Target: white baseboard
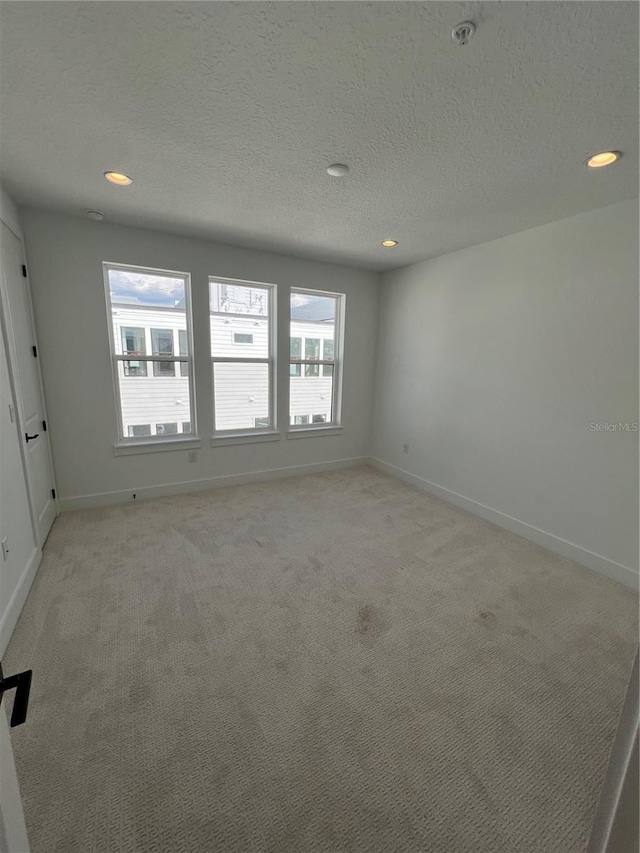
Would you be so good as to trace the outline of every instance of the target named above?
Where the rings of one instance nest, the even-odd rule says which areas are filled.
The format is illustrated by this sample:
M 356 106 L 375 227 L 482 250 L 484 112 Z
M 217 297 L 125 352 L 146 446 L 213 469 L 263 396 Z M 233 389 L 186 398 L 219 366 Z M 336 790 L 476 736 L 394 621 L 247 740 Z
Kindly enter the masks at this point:
M 35 577 L 42 558 L 42 550 L 35 547 L 13 593 L 4 613 L 0 619 L 0 658 L 2 658 L 5 652 Z
M 575 544 L 450 490 L 375 457 L 370 457 L 369 464 L 386 473 L 396 477 L 423 491 L 430 493 L 454 505 L 539 545 L 559 555 L 570 559 L 631 589 L 638 590 L 640 575 L 632 569 L 581 547 Z
M 78 496 L 60 499 L 61 510 L 65 511 L 98 507 L 132 501 L 132 494 L 136 493 L 136 500 L 140 500 L 215 489 L 227 486 L 245 484 L 365 465 L 369 463 L 369 457 L 352 457 L 343 459 L 255 471 L 232 475 L 225 475 L 209 478 L 157 485 L 153 486 Z

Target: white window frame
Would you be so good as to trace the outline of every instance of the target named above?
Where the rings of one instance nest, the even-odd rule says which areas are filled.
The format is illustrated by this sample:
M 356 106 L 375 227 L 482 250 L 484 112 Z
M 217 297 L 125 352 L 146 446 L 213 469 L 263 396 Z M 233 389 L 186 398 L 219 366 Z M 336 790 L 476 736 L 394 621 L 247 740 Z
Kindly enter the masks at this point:
M 191 298 L 191 275 L 187 272 L 146 267 L 104 261 L 103 272 L 105 295 L 105 302 L 109 332 L 109 338 L 117 427 L 117 439 L 116 448 L 131 448 L 167 444 L 199 443 L 195 427 L 197 423 L 195 388 L 193 362 L 193 332 Z M 109 283 L 109 270 L 119 270 L 144 274 L 170 277 L 176 279 L 183 279 L 185 287 L 185 310 L 189 355 L 149 355 L 133 357 L 117 353 L 116 349 L 113 316 Z M 183 438 L 181 433 L 172 434 L 131 437 L 124 435 L 119 376 L 119 362 L 125 361 L 152 362 L 156 361 L 183 362 L 188 364 L 188 379 L 189 387 L 190 417 L 192 431 Z
M 325 423 L 312 423 L 301 425 L 290 424 L 288 428 L 289 433 L 298 433 L 336 430 L 342 428 L 342 396 L 343 372 L 344 333 L 346 306 L 346 294 L 328 291 L 291 287 L 291 294 L 298 294 L 322 297 L 336 298 L 336 311 L 334 329 L 334 360 L 304 358 L 304 349 L 302 353 L 303 357 L 295 360 L 291 359 L 288 345 L 289 364 L 312 365 L 319 365 L 319 379 L 323 377 L 324 372 L 320 367 L 326 365 L 333 365 L 333 377 L 331 419 Z M 289 334 L 286 341 L 291 337 L 291 295 L 289 300 Z M 291 380 L 299 377 L 291 376 L 288 365 L 289 381 L 289 397 L 291 388 Z M 324 352 L 322 338 L 320 344 L 320 354 Z M 306 347 L 306 334 L 303 338 L 303 346 Z M 305 370 L 301 367 L 301 375 L 305 377 Z M 287 420 L 291 420 L 290 411 Z
M 210 275 L 208 279 L 209 306 L 211 302 L 211 284 L 227 284 L 234 286 L 259 288 L 267 291 L 268 316 L 258 315 L 246 315 L 250 317 L 257 317 L 268 322 L 269 347 L 267 357 L 263 358 L 236 356 L 214 356 L 211 335 L 211 324 L 209 320 L 209 348 L 211 363 L 211 381 L 213 404 L 213 428 L 212 441 L 243 436 L 271 436 L 277 434 L 277 302 L 276 295 L 278 286 L 272 283 L 235 279 Z M 258 427 L 238 429 L 216 430 L 215 374 L 215 363 L 268 364 L 269 402 L 268 415 L 271 426 L 267 428 Z M 233 345 L 242 348 L 248 344 L 235 344 L 232 337 Z

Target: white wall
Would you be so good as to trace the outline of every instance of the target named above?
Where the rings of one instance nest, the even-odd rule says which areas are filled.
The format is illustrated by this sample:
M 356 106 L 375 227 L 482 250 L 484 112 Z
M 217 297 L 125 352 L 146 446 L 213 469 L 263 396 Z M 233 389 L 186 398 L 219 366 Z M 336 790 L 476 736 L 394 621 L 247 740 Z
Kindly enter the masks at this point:
M 374 455 L 408 480 L 631 585 L 638 582 L 638 432 L 592 432 L 590 423 L 638 422 L 638 202 L 625 202 L 407 267 L 382 276 L 374 422 Z
M 378 274 L 327 264 L 78 218 L 43 211 L 21 210 L 29 263 L 58 488 L 63 508 L 83 504 L 77 498 L 274 469 L 361 458 L 369 453 L 378 293 Z M 288 317 L 290 286 L 338 292 L 347 294 L 343 404 L 344 429 L 341 434 L 272 442 L 211 448 L 212 400 L 209 346 L 209 304 L 208 281 L 209 275 L 274 283 L 278 285 L 279 318 Z M 116 427 L 102 269 L 103 261 L 191 272 L 195 341 L 195 368 L 199 429 L 203 442 L 197 464 L 189 463 L 187 450 L 114 457 Z M 289 367 L 286 358 L 279 359 L 279 424 L 285 432 L 288 419 L 286 388 Z M 280 321 L 277 331 L 280 352 L 288 355 L 288 326 Z

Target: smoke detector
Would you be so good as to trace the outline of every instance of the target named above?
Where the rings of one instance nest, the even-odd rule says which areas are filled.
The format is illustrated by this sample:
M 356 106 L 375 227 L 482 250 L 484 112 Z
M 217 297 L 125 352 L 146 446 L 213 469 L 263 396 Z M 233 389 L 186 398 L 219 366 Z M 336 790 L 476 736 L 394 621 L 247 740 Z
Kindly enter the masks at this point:
M 455 26 L 452 31 L 452 41 L 458 46 L 466 46 L 475 33 L 476 29 L 475 24 L 469 21 L 465 21 Z

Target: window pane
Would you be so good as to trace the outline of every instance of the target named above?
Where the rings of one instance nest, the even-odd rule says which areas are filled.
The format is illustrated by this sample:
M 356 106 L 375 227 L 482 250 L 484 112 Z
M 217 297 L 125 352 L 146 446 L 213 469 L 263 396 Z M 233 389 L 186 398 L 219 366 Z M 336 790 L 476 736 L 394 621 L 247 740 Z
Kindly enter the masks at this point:
M 301 365 L 299 364 L 290 364 L 290 375 L 300 377 L 301 375 Z
M 146 362 L 135 359 L 136 355 L 175 355 L 178 346 L 180 355 L 189 356 L 189 339 L 187 321 L 188 279 L 177 274 L 161 274 L 134 268 L 107 268 L 107 275 L 112 321 L 114 348 L 116 355 L 132 356 L 116 366 L 120 393 L 122 434 L 126 437 L 138 437 L 135 427 L 148 427 L 148 431 L 140 435 L 158 435 L 156 425 L 191 423 L 191 412 L 187 363 L 178 370 L 174 362 Z
M 260 429 L 269 428 L 269 419 L 267 418 L 256 418 L 255 421 L 255 427 Z
M 178 430 L 176 422 L 168 422 L 166 423 L 160 423 L 156 424 L 156 435 L 177 434 Z
M 151 424 L 137 424 L 135 425 L 129 425 L 127 429 L 127 433 L 128 437 L 136 437 L 151 436 Z
M 185 433 L 191 433 L 191 425 L 190 421 L 185 421 L 183 422 L 182 423 L 182 432 Z
M 213 356 L 226 357 L 268 358 L 270 354 L 269 328 L 269 287 L 234 285 L 210 280 L 210 314 L 211 352 Z
M 218 362 L 213 364 L 214 378 L 214 395 L 215 427 L 216 431 L 227 430 L 251 430 L 256 428 L 255 421 L 259 418 L 265 422 L 266 428 L 270 428 L 269 413 L 269 365 L 226 362 Z
M 330 374 L 320 376 L 316 374 L 315 378 L 304 378 L 299 382 L 290 382 L 290 422 L 299 425 L 296 418 L 304 413 L 324 414 L 326 423 L 332 422 L 333 382 L 333 365 L 327 365 L 326 368 Z M 306 366 L 317 370 L 316 365 Z M 306 420 L 299 423 L 304 424 L 310 422 Z
M 174 362 L 149 363 L 149 375 L 133 380 L 125 377 L 118 371 L 122 418 L 123 436 L 129 436 L 129 426 L 139 425 L 147 420 L 150 424 L 173 423 L 173 421 L 186 422 L 191 420 L 190 397 L 188 379 L 179 376 L 166 378 L 157 376 L 155 367 L 173 368 Z M 150 369 L 153 363 L 154 370 Z
M 290 304 L 290 339 L 301 339 L 301 361 L 334 361 L 336 357 L 337 319 L 343 313 L 338 311 L 339 296 L 317 294 L 292 289 Z M 301 375 L 293 370 L 299 365 L 293 364 L 290 371 L 290 423 L 301 426 L 310 423 L 333 423 L 333 401 L 334 365 L 305 364 L 300 381 L 292 379 Z M 293 348 L 290 355 L 293 359 Z

